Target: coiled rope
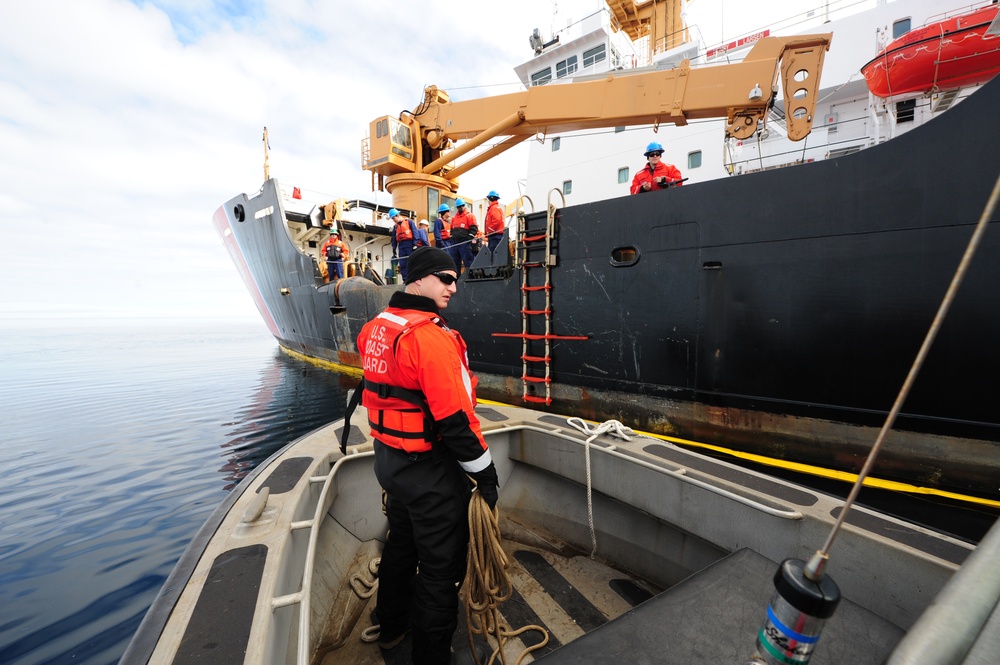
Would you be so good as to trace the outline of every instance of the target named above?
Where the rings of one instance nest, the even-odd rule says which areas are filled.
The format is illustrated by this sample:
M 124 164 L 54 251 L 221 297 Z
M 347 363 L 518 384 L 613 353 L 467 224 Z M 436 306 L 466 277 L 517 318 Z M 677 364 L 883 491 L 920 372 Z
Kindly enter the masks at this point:
M 590 556 L 591 560 L 595 559 L 597 549 L 596 534 L 593 517 L 591 467 L 590 450 L 592 441 L 602 434 L 607 434 L 618 437 L 628 442 L 636 434 L 633 430 L 617 420 L 608 420 L 592 428 L 587 422 L 577 417 L 567 418 L 567 424 L 572 426 L 586 435 L 590 435 L 585 442 L 586 486 L 588 521 L 592 545 L 592 550 Z
M 369 561 L 368 570 L 372 577 L 371 579 L 367 579 L 358 574 L 352 576 L 349 583 L 351 588 L 359 598 L 368 599 L 377 593 L 378 587 L 378 573 L 381 557 L 375 557 Z M 360 641 L 367 643 L 372 643 L 378 640 L 380 633 L 380 625 L 372 625 L 362 631 Z
M 472 496 L 469 507 L 469 523 L 470 537 L 466 576 L 463 584 L 465 609 L 468 628 L 470 650 L 477 665 L 481 665 L 474 643 L 474 635 L 481 635 L 489 642 L 488 636 L 492 635 L 497 645 L 487 661 L 487 665 L 492 665 L 499 658 L 502 663 L 507 664 L 504 648 L 507 640 L 530 630 L 536 630 L 542 633 L 543 639 L 540 643 L 526 648 L 516 660 L 514 665 L 519 665 L 526 655 L 545 646 L 549 640 L 549 633 L 542 626 L 530 625 L 514 630 L 504 623 L 498 609 L 498 605 L 511 597 L 513 589 L 507 570 L 509 561 L 502 548 L 497 510 L 491 509 L 477 490 Z

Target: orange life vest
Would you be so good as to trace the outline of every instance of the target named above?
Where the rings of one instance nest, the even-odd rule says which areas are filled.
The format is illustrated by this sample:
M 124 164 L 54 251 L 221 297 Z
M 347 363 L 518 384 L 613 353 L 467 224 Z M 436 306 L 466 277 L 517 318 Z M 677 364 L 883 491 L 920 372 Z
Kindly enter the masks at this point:
M 439 233 L 442 240 L 448 240 L 451 238 L 451 234 L 450 221 L 446 220 L 442 217 L 438 216 L 435 226 L 437 227 L 437 222 L 440 222 L 440 227 L 436 229 L 436 233 Z
M 331 238 L 323 245 L 322 252 L 324 257 L 328 260 L 336 261 L 337 259 L 332 259 L 327 256 L 327 247 L 332 246 L 337 247 L 340 256 L 340 260 L 347 259 L 349 255 L 349 252 L 346 245 L 339 239 L 335 240 Z
M 434 419 L 423 395 L 416 384 L 408 385 L 397 364 L 396 351 L 401 338 L 421 326 L 435 324 L 448 334 L 444 343 L 453 343 L 462 361 L 462 369 L 468 378 L 466 384 L 473 396 L 477 381 L 468 368 L 466 345 L 459 333 L 447 327 L 439 315 L 416 310 L 389 308 L 364 325 L 358 337 L 358 347 L 362 360 L 365 390 L 361 401 L 368 411 L 369 421 L 373 437 L 386 445 L 413 454 L 429 452 L 438 438 L 435 429 Z
M 397 223 L 395 231 L 397 242 L 414 239 L 413 231 L 411 226 L 412 222 L 407 218 L 403 217 L 403 221 Z

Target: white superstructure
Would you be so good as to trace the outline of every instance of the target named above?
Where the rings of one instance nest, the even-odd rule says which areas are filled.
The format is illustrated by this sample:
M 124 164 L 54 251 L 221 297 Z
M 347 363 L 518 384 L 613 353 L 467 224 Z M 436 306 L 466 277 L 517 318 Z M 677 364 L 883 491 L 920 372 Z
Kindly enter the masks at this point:
M 721 43 L 705 44 L 702 36 L 713 32 L 706 27 L 719 17 L 721 0 L 710 5 L 691 1 L 683 13 L 691 40 L 685 45 L 647 60 L 645 43 L 632 43 L 624 33 L 613 31 L 609 10 L 599 11 L 565 28 L 550 40 L 534 39 L 536 55 L 514 69 L 525 86 L 558 84 L 593 75 L 627 75 L 630 69 L 649 67 L 669 68 L 688 58 L 694 68 L 741 60 L 756 40 L 764 36 L 833 32 L 833 41 L 825 62 L 813 131 L 804 141 L 792 142 L 785 137 L 781 104 L 777 105 L 755 139 L 746 141 L 723 140 L 724 120 L 698 120 L 680 128 L 672 125 L 622 127 L 535 137 L 530 146 L 527 177 L 523 192 L 536 201 L 546 201 L 549 190 L 560 189 L 569 205 L 627 195 L 634 172 L 644 165 L 643 153 L 648 142 L 657 141 L 665 147 L 664 160 L 677 165 L 689 184 L 833 157 L 869 147 L 922 124 L 970 94 L 974 89 L 889 101 L 870 95 L 860 70 L 887 42 L 916 27 L 988 3 L 964 0 L 830 1 L 758 30 L 726 38 Z

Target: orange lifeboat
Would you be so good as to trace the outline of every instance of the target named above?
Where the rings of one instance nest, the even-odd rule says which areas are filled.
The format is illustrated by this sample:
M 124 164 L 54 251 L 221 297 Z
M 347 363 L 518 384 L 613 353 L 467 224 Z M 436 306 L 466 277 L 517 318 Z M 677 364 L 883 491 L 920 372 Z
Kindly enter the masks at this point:
M 869 89 L 874 95 L 885 98 L 912 93 L 926 93 L 949 90 L 985 83 L 1000 71 L 1000 40 L 997 3 L 977 9 L 914 29 L 889 43 L 877 56 L 861 68 Z

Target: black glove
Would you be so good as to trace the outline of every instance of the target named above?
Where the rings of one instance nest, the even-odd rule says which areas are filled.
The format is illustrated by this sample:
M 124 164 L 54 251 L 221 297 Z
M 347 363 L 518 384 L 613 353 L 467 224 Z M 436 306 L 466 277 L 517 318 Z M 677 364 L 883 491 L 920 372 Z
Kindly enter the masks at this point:
M 498 476 L 494 464 L 491 462 L 488 467 L 475 473 L 469 474 L 476 482 L 480 494 L 492 511 L 495 507 L 498 500 Z
M 395 250 L 394 249 L 392 253 L 392 257 L 393 259 L 397 258 L 397 254 Z

